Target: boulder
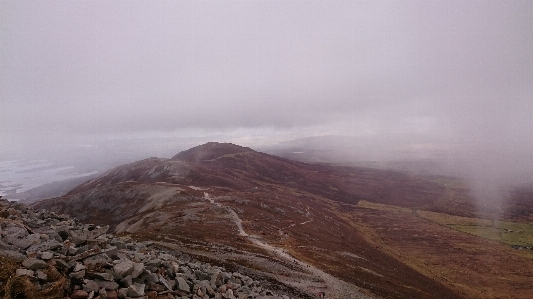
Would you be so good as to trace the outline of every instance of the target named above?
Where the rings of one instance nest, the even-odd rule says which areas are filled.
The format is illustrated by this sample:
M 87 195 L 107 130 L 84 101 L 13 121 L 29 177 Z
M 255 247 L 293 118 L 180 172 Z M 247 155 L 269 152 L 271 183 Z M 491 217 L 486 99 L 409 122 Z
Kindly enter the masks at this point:
M 23 244 L 25 243 L 24 239 L 28 236 L 28 232 L 25 228 L 18 225 L 17 224 L 8 222 L 5 227 L 2 231 L 2 235 L 3 235 L 6 242 L 15 246 L 20 247 L 19 244 Z
M 101 288 L 98 292 L 97 296 L 98 294 L 98 298 L 99 297 L 102 299 L 107 299 L 107 292 L 105 288 Z
M 128 288 L 120 288 L 117 292 L 117 297 L 120 298 L 125 298 L 127 296 Z
M 129 275 L 120 280 L 120 282 L 123 286 L 127 288 L 128 287 L 132 285 L 132 277 L 133 276 Z
M 18 240 L 14 243 L 12 244 L 22 249 L 26 249 L 32 245 L 37 245 L 41 243 L 41 239 L 39 234 L 29 234 L 31 235 L 27 235 L 25 238 Z
M 224 277 L 221 272 L 220 270 L 219 270 L 212 274 L 210 279 L 210 283 L 218 287 L 223 284 L 224 284 Z
M 127 260 L 114 265 L 113 268 L 114 273 L 122 277 L 125 277 L 129 275 L 133 272 L 134 268 L 134 263 L 131 261 Z
M 181 277 L 177 277 L 176 279 L 177 283 L 177 289 L 181 291 L 183 291 L 187 293 L 190 293 L 190 287 L 187 283 L 185 279 Z
M 50 240 L 29 246 L 26 250 L 27 253 L 34 253 L 46 251 L 54 251 L 58 249 L 63 247 L 63 244 L 54 239 Z
M 139 297 L 144 296 L 145 285 L 144 284 L 140 284 L 136 283 L 134 285 L 130 286 L 127 290 L 127 296 L 132 297 Z
M 84 280 L 83 290 L 89 293 L 90 292 L 97 292 L 100 288 L 100 286 L 93 280 L 86 280 L 88 279 Z
M 136 278 L 144 271 L 144 267 L 145 268 L 143 263 L 133 263 L 133 269 L 131 273 L 132 278 Z
M 116 282 L 112 281 L 102 280 L 96 279 L 95 281 L 101 289 L 102 288 L 103 288 L 107 290 L 116 290 L 120 287 L 119 286 Z
M 162 275 L 158 274 L 159 282 L 164 286 L 165 286 L 166 289 L 170 291 L 172 290 L 172 288 L 169 284 L 169 283 Z
M 16 261 L 19 262 L 23 261 L 26 257 L 26 255 L 20 253 L 20 252 L 13 250 L 1 250 L 1 247 L 0 250 L 0 256 L 7 257 Z
M 150 273 L 145 279 L 145 283 L 147 284 L 151 283 L 155 283 L 159 282 L 159 278 L 157 274 L 155 273 Z
M 104 253 L 100 253 L 83 259 L 83 264 L 86 265 L 104 265 L 112 262 L 112 259 Z
M 162 260 L 160 259 L 152 259 L 145 263 L 145 266 L 148 267 L 156 267 L 156 268 L 161 266 Z
M 105 273 L 94 273 L 92 274 L 93 278 L 108 281 L 114 281 L 114 277 L 113 274 L 107 272 Z
M 35 272 L 35 276 L 38 280 L 42 281 L 46 281 L 47 279 L 47 275 L 41 270 L 36 270 Z
M 69 277 L 73 279 L 77 279 L 79 280 L 83 279 L 86 273 L 85 270 L 81 270 L 76 272 L 71 272 L 69 275 Z
M 33 258 L 29 258 L 29 259 L 24 260 L 22 264 L 25 268 L 32 270 L 43 269 L 48 267 L 46 266 L 48 266 L 46 262 L 40 259 Z
M 46 251 L 44 252 L 42 252 L 40 257 L 41 257 L 42 260 L 50 260 L 52 259 L 54 254 L 52 252 Z
M 150 290 L 158 292 L 162 292 L 166 290 L 165 286 L 162 285 L 158 283 L 147 283 L 147 289 Z
M 34 276 L 34 271 L 26 269 L 17 269 L 15 275 L 18 276 L 27 276 L 32 278 L 36 276 Z
M 86 266 L 85 266 L 80 263 L 76 262 L 73 268 L 72 269 L 73 272 L 77 272 L 83 270 L 87 269 L 86 268 Z
M 69 265 L 62 259 L 52 259 L 51 264 L 59 270 L 61 271 L 69 268 Z

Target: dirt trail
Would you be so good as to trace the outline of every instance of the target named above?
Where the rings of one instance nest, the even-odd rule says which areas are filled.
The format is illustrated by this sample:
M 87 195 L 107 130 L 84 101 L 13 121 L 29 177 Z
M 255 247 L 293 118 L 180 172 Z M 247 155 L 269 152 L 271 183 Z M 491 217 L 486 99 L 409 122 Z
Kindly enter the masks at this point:
M 236 213 L 229 207 L 225 207 L 229 212 L 238 229 L 240 236 L 245 236 L 253 244 L 269 252 L 287 262 L 299 266 L 303 272 L 309 273 L 312 277 L 306 279 L 302 277 L 283 282 L 310 294 L 317 295 L 319 291 L 325 292 L 327 298 L 342 299 L 346 298 L 361 299 L 373 299 L 362 293 L 358 287 L 352 284 L 343 281 L 309 264 L 299 260 L 289 254 L 282 249 L 271 245 L 259 239 L 259 236 L 249 235 L 243 230 L 242 221 Z M 214 201 L 207 192 L 204 192 L 204 198 L 213 204 L 223 208 L 224 206 Z M 310 218 L 309 206 L 305 215 Z M 308 220 L 299 224 L 309 223 L 312 219 Z

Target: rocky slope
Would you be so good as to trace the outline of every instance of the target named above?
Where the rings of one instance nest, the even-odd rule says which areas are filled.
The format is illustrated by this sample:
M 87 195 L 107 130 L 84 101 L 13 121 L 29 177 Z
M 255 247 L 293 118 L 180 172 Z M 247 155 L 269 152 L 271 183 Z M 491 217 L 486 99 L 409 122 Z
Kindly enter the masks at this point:
M 28 298 L 63 298 L 66 294 L 70 299 L 105 298 L 280 298 L 288 299 L 290 295 L 264 288 L 269 283 L 259 281 L 237 272 L 230 273 L 223 268 L 193 260 L 186 255 L 176 252 L 168 252 L 154 246 L 153 242 L 135 242 L 129 238 L 120 238 L 108 233 L 109 227 L 82 223 L 71 217 L 43 210 L 36 212 L 21 204 L 0 199 L 0 256 L 20 262 L 20 267 L 8 281 L 1 281 L 5 294 Z

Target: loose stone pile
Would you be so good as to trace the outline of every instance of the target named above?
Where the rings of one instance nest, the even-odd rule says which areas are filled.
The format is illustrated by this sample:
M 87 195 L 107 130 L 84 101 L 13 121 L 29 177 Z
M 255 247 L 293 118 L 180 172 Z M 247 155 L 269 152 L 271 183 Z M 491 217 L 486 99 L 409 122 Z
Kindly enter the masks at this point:
M 27 277 L 36 290 L 46 290 L 57 284 L 57 277 L 52 277 L 50 270 L 54 273 L 60 273 L 66 282 L 63 287 L 64 296 L 71 299 L 160 298 L 189 298 L 193 299 L 224 298 L 280 298 L 289 299 L 287 295 L 278 294 L 262 287 L 262 283 L 239 273 L 228 273 L 221 267 L 212 266 L 192 260 L 185 255 L 175 256 L 153 247 L 149 242 L 138 243 L 126 238 L 119 238 L 107 233 L 109 227 L 83 224 L 68 216 L 46 211 L 35 211 L 20 203 L 0 199 L 0 255 L 22 261 L 22 268 L 16 270 L 15 276 Z

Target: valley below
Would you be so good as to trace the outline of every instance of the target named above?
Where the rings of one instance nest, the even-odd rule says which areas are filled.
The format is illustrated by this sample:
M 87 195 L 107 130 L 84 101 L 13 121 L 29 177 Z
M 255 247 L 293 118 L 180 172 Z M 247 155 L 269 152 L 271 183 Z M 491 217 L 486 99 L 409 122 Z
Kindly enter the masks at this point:
M 232 144 L 208 143 L 180 153 L 170 159 L 151 158 L 117 167 L 76 187 L 65 195 L 36 202 L 33 207 L 71 215 L 83 222 L 108 225 L 113 233 L 141 241 L 151 241 L 161 247 L 182 252 L 205 262 L 235 270 L 250 276 L 264 277 L 280 287 L 290 289 L 294 297 L 316 298 L 321 291 L 329 298 L 529 298 L 533 288 L 533 190 L 524 188 L 511 192 L 503 204 L 488 204 L 480 206 L 461 179 L 442 176 L 424 176 L 380 169 L 299 162 L 261 153 Z

